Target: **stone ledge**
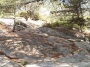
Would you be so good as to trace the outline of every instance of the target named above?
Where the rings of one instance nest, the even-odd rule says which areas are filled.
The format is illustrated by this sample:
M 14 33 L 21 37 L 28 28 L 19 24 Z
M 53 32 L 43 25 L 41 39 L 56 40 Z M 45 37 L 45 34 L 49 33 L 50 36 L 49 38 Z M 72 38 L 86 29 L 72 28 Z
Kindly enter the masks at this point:
M 43 63 L 33 64 L 29 64 L 24 67 L 90 67 L 90 62 L 86 62 L 74 63 L 59 63 L 49 62 L 45 62 Z

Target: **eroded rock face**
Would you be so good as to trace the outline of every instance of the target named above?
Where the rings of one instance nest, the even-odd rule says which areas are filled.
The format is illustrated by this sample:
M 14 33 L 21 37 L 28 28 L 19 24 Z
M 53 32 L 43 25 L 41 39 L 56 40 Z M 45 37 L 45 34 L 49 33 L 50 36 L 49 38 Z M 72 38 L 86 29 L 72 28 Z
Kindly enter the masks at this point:
M 3 57 L 0 57 L 0 67 L 24 67 L 19 64 L 11 61 L 7 58 Z

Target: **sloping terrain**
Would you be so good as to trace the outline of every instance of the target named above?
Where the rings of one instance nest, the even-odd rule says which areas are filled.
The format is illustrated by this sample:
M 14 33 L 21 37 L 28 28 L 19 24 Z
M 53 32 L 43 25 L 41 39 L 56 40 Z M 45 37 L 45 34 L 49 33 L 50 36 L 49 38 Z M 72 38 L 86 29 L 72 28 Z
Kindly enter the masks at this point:
M 90 52 L 89 47 L 90 43 L 82 42 L 78 42 L 74 41 L 76 42 L 71 41 L 68 39 L 66 38 L 75 38 L 71 36 L 57 30 L 46 27 L 40 27 L 39 29 L 38 25 L 36 25 L 32 23 L 29 24 L 29 21 L 28 23 L 27 22 L 28 26 L 28 27 L 22 30 L 18 31 L 17 30 L 14 32 L 10 31 L 12 30 L 11 27 L 5 24 L 0 24 L 0 29 L 1 33 L 0 38 L 0 54 L 3 55 L 8 58 L 12 61 L 23 64 L 22 61 L 26 62 L 27 64 L 32 63 L 47 62 L 51 62 L 68 63 L 72 63 L 85 62 L 89 62 L 90 60 Z

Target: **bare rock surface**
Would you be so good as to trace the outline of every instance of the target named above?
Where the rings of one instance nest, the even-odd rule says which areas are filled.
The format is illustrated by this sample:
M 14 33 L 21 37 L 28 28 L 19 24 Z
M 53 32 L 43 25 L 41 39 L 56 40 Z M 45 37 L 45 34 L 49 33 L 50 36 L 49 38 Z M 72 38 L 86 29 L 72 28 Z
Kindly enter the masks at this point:
M 3 52 L 3 57 L 4 55 L 7 59 L 8 57 L 8 61 L 14 60 L 14 61 L 16 64 L 19 63 L 23 65 L 26 65 L 26 67 L 75 67 L 76 64 L 77 66 L 78 67 L 83 67 L 83 66 L 85 67 L 84 64 L 88 67 L 90 60 L 90 43 L 86 42 L 78 42 L 73 38 L 75 37 L 65 34 L 64 33 L 54 29 L 46 27 L 41 27 L 42 25 L 39 26 L 39 24 L 37 25 L 36 23 L 38 22 L 35 21 L 34 25 L 31 20 L 29 21 L 27 21 L 27 24 L 28 27 L 24 29 L 19 31 L 17 29 L 15 32 L 11 32 L 11 28 L 6 24 L 6 25 L 1 24 L 0 27 L 1 36 L 0 37 L 0 52 L 1 56 Z M 26 23 L 26 21 L 23 20 L 24 23 Z M 71 41 L 69 40 L 73 40 L 72 39 L 76 41 Z M 66 65 L 66 66 L 63 65 L 67 64 Z M 3 66 L 6 67 L 8 66 Z M 11 66 L 14 67 L 16 66 Z M 2 56 L 1 58 L 3 58 Z M 28 64 L 30 65 L 27 65 Z
M 5 56 L 1 57 L 0 55 L 0 67 L 24 67 L 19 64 L 12 61 L 7 58 L 3 57 Z
M 60 63 L 50 62 L 47 62 L 43 63 L 33 64 L 29 64 L 24 67 L 90 67 L 90 62 L 86 62 L 74 63 Z

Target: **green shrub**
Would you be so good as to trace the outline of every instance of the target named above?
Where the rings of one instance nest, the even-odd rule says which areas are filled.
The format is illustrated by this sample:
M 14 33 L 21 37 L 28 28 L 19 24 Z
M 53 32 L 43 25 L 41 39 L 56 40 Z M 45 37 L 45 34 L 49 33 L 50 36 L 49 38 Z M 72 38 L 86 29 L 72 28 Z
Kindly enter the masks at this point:
M 28 17 L 32 18 L 34 20 L 39 20 L 39 13 L 36 11 L 32 11 L 28 10 L 26 14 L 24 12 L 24 17 L 26 15 Z
M 52 23 L 46 23 L 46 25 L 44 26 L 51 27 L 55 27 L 59 26 L 59 23 L 58 22 L 54 22 Z
M 34 12 L 32 19 L 35 20 L 39 20 L 40 18 L 39 19 L 39 14 L 36 12 Z
M 59 27 L 61 24 L 63 26 L 64 25 L 63 22 L 57 21 L 56 22 L 48 23 L 47 22 L 46 26 L 51 27 Z
M 76 25 L 75 24 L 78 26 L 79 26 L 79 31 L 82 32 L 83 28 L 87 25 L 86 20 L 82 17 L 75 17 L 77 18 L 73 18 L 70 20 L 70 24 Z
M 23 17 L 27 16 L 27 13 L 26 12 L 22 12 L 18 15 L 21 17 Z
M 80 26 L 85 26 L 86 24 L 85 23 L 85 19 L 84 19 L 81 17 L 77 17 L 72 19 L 71 18 L 70 23 L 79 25 Z
M 53 22 L 55 23 L 51 23 L 52 28 L 53 27 L 55 27 L 59 26 L 59 22 Z
M 28 63 L 27 62 L 26 60 L 22 60 L 21 64 L 24 66 Z

